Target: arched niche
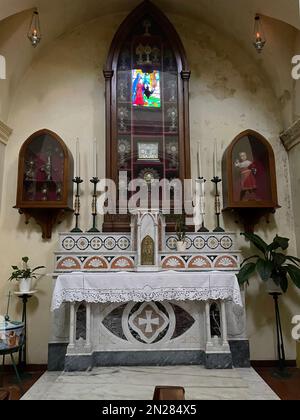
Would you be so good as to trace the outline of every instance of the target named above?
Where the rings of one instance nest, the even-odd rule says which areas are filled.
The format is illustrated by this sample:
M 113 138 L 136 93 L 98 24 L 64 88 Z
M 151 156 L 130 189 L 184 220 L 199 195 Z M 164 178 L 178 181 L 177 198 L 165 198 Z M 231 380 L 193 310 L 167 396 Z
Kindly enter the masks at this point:
M 277 190 L 276 169 L 274 152 L 269 142 L 260 134 L 252 130 L 246 130 L 237 136 L 225 151 L 222 164 L 223 168 L 223 187 L 224 211 L 231 210 L 238 214 L 245 227 L 245 231 L 253 231 L 255 225 L 262 216 L 273 213 L 279 208 Z
M 52 230 L 55 224 L 61 222 L 66 214 L 73 212 L 73 181 L 74 167 L 73 156 L 62 139 L 55 133 L 47 129 L 42 129 L 32 134 L 25 142 L 22 146 L 19 155 L 18 175 L 17 198 L 16 207 L 20 213 L 25 215 L 27 225 L 32 217 L 42 227 L 43 239 L 51 239 L 52 234 Z
M 189 119 L 189 85 L 190 73 L 184 48 L 176 30 L 164 14 L 149 1 L 145 1 L 127 17 L 118 30 L 112 42 L 104 72 L 106 84 L 106 177 L 118 183 L 120 171 L 127 171 L 128 181 L 138 178 L 144 178 L 148 183 L 153 179 L 191 179 L 190 158 Z M 130 227 L 128 215 L 106 215 L 103 231 L 129 231 Z

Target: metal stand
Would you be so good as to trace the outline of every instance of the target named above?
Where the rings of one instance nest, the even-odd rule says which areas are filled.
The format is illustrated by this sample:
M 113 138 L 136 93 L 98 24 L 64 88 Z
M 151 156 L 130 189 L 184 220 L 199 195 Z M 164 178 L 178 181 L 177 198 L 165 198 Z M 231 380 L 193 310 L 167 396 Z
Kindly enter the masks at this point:
M 73 233 L 82 233 L 82 231 L 79 227 L 80 207 L 80 184 L 84 183 L 83 182 L 83 180 L 79 177 L 77 177 L 73 179 L 73 183 L 76 184 L 76 192 L 74 208 L 75 206 L 75 213 L 76 223 L 75 228 L 70 232 Z
M 88 232 L 91 233 L 97 233 L 101 232 L 97 229 L 97 213 L 98 215 L 97 206 L 97 186 L 100 181 L 98 177 L 93 177 L 90 182 L 94 185 L 93 193 L 92 208 L 93 226 Z
M 33 297 L 33 294 L 22 294 L 24 295 L 19 295 L 19 297 L 22 301 L 23 306 L 22 317 L 22 321 L 24 324 L 24 334 L 23 345 L 20 349 L 19 356 L 19 368 L 22 372 L 26 369 L 27 365 L 27 304 L 29 299 Z
M 212 179 L 212 183 L 216 184 L 215 185 L 215 212 L 217 220 L 217 227 L 212 231 L 216 233 L 220 232 L 221 233 L 226 231 L 220 226 L 221 204 L 220 195 L 219 191 L 218 184 L 222 182 L 222 180 L 217 176 L 216 176 Z
M 200 200 L 200 205 L 202 220 L 202 225 L 200 229 L 197 231 L 200 233 L 208 233 L 209 231 L 205 226 L 205 213 L 206 215 L 205 208 L 205 197 L 202 193 L 202 190 L 203 192 L 204 188 L 202 188 L 202 184 L 204 184 L 208 181 L 203 177 L 200 177 L 199 180 L 201 184 L 201 190 L 200 188 L 201 193 Z
M 281 319 L 280 315 L 279 302 L 279 298 L 282 294 L 279 292 L 273 292 L 268 294 L 273 297 L 274 302 L 276 322 L 277 343 L 278 359 L 278 368 L 273 372 L 273 376 L 279 378 L 290 378 L 291 374 L 286 370 L 286 361 L 284 343 L 283 339 Z

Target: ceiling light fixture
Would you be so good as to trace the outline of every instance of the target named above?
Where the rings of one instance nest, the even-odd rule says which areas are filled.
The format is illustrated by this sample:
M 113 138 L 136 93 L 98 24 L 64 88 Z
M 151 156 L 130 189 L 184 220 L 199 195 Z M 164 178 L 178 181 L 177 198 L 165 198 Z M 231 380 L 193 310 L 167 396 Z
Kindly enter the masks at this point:
M 35 9 L 32 16 L 31 22 L 28 33 L 28 38 L 30 41 L 33 47 L 36 48 L 40 42 L 42 37 L 41 34 L 40 24 L 39 13 L 37 9 Z
M 258 53 L 261 53 L 266 43 L 266 39 L 265 38 L 261 20 L 261 17 L 257 14 L 256 13 L 255 19 L 254 34 L 254 38 L 255 40 L 253 44 L 255 48 Z

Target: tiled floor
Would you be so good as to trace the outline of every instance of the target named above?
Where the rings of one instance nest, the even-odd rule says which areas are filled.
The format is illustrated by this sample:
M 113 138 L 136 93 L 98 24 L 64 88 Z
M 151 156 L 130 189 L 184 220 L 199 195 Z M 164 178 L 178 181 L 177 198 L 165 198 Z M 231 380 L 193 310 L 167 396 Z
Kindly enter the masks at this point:
M 276 395 L 253 369 L 220 370 L 216 371 L 207 370 L 201 367 L 164 367 L 108 368 L 95 369 L 89 373 L 45 373 L 23 398 L 25 400 L 79 400 L 83 399 L 92 400 L 152 400 L 155 386 L 183 386 L 186 390 L 186 400 L 279 400 Z

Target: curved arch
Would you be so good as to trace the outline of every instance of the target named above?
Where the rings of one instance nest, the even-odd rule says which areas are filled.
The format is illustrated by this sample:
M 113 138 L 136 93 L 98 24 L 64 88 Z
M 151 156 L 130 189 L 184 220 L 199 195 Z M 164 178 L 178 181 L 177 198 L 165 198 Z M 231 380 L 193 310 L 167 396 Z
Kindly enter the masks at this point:
M 178 147 L 178 176 L 182 180 L 191 178 L 190 155 L 189 105 L 189 86 L 190 72 L 185 51 L 182 43 L 174 27 L 165 15 L 154 5 L 150 1 L 146 0 L 139 5 L 122 23 L 112 41 L 104 71 L 104 75 L 106 83 L 106 173 L 107 179 L 112 179 L 117 185 L 119 176 L 118 157 L 118 102 L 117 98 L 118 84 L 119 58 L 127 40 L 134 38 L 134 31 L 145 17 L 149 17 L 159 29 L 165 42 L 170 45 L 174 58 L 174 62 L 176 69 L 176 78 L 178 97 L 176 104 L 177 108 L 178 125 L 177 129 Z M 113 231 L 125 231 L 129 230 L 129 221 L 127 216 L 122 216 L 117 218 L 112 215 L 107 215 L 105 219 L 104 228 L 104 232 Z M 131 158 L 135 152 L 132 148 L 131 153 Z M 124 113 L 123 108 L 119 109 Z M 121 127 L 125 132 L 125 127 Z
M 105 71 L 109 71 L 108 72 L 116 70 L 122 43 L 130 34 L 131 29 L 146 15 L 150 15 L 159 25 L 167 38 L 172 42 L 172 46 L 177 60 L 177 64 L 180 70 L 183 71 L 190 72 L 184 47 L 175 29 L 167 17 L 149 0 L 144 0 L 123 22 L 115 35 L 110 48 L 104 72 Z
M 55 140 L 59 142 L 64 152 L 65 156 L 71 155 L 66 145 L 62 139 L 54 132 L 48 129 L 42 129 L 33 133 L 25 142 L 22 146 L 20 152 L 20 156 L 23 156 L 24 152 L 27 148 L 28 146 L 35 138 L 47 135 L 54 138 Z
M 245 130 L 236 136 L 232 142 L 227 150 L 230 151 L 228 150 L 232 151 L 237 142 L 244 137 L 251 136 L 258 138 L 267 148 L 270 156 L 271 155 L 273 158 L 275 163 L 275 157 L 273 149 L 268 140 L 263 136 L 259 133 L 254 130 L 250 129 L 246 129 L 248 130 Z

